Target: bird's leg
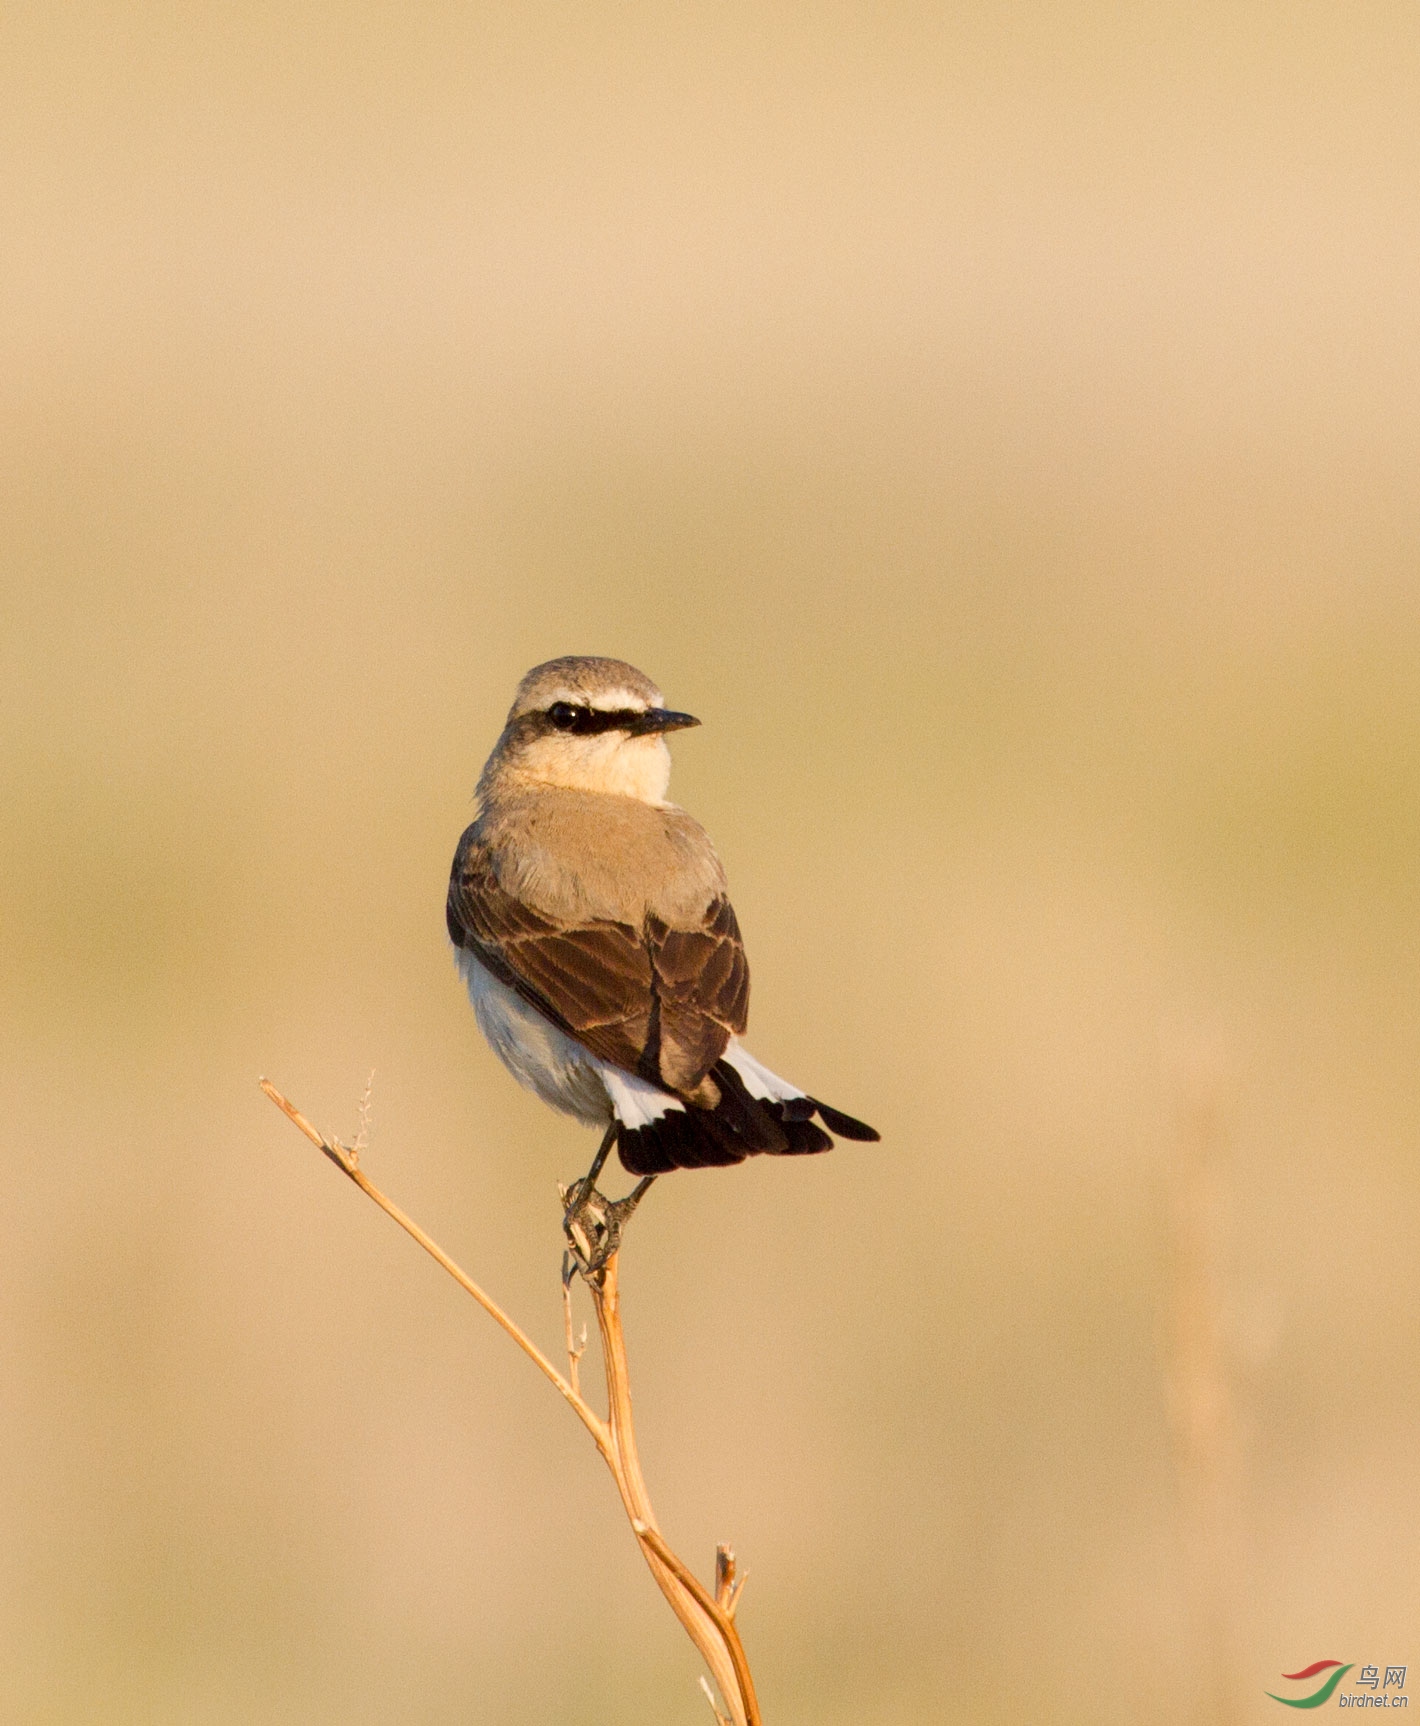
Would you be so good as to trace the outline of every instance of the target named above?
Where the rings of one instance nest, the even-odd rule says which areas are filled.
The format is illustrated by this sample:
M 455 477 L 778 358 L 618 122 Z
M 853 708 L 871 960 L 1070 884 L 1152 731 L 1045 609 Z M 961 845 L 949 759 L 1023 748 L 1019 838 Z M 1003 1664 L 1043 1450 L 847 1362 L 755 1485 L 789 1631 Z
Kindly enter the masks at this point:
M 608 1126 L 588 1174 L 564 1190 L 564 1221 L 584 1206 L 595 1190 L 595 1182 L 605 1164 L 616 1138 L 617 1124 L 614 1119 Z
M 614 1212 L 618 1234 L 622 1231 L 644 1196 L 657 1177 L 652 1174 L 640 1179 L 631 1193 L 619 1200 L 611 1202 L 610 1208 Z
M 609 1127 L 588 1175 L 563 1191 L 564 1207 L 563 1227 L 576 1268 L 584 1276 L 595 1275 L 619 1247 L 622 1232 L 655 1177 L 644 1177 L 626 1198 L 613 1201 L 596 1191 L 595 1181 L 608 1156 L 617 1134 L 614 1121 Z

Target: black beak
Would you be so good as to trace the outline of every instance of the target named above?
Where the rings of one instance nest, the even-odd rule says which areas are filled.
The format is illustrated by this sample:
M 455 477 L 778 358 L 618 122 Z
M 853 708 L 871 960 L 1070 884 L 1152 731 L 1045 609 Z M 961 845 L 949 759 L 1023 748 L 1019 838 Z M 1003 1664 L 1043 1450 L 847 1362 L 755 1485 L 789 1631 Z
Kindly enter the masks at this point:
M 629 729 L 635 734 L 649 734 L 666 732 L 698 726 L 701 721 L 688 713 L 653 707 L 638 715 Z

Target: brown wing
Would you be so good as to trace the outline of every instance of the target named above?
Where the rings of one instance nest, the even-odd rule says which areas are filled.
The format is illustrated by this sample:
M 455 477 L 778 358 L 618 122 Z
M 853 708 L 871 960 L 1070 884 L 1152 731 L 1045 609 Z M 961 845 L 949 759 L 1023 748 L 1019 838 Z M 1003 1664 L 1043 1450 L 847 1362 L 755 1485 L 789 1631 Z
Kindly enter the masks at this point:
M 732 906 L 722 895 L 707 905 L 701 925 L 693 928 L 672 928 L 653 917 L 648 919 L 646 935 L 654 969 L 658 1009 L 660 1078 L 675 1091 L 693 1091 L 724 1052 L 731 1034 L 743 1033 L 747 1023 L 749 976 L 743 943 Z
M 459 845 L 449 886 L 447 918 L 451 940 L 474 955 L 498 978 L 599 1057 L 681 1093 L 694 1092 L 723 1053 L 731 1034 L 744 1030 L 748 995 L 748 967 L 733 910 L 723 895 L 710 903 L 696 928 L 672 928 L 652 916 L 641 929 L 604 919 L 566 927 L 542 916 L 502 889 L 488 853 L 469 830 Z

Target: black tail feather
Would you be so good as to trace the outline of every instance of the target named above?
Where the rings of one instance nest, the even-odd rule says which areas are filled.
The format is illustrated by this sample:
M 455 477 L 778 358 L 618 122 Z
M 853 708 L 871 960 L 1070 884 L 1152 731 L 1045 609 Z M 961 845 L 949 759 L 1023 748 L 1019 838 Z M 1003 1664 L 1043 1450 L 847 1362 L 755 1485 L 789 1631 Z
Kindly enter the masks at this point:
M 862 1142 L 879 1142 L 881 1135 L 874 1128 L 815 1099 L 807 1099 L 831 1132 L 839 1137 Z
M 620 1127 L 617 1140 L 619 1158 L 628 1172 L 638 1176 L 661 1174 L 672 1169 L 732 1165 L 752 1154 L 800 1155 L 821 1153 L 833 1147 L 830 1132 L 848 1140 L 877 1141 L 880 1135 L 868 1125 L 807 1096 L 774 1101 L 751 1097 L 739 1073 L 723 1059 L 711 1070 L 721 1095 L 714 1109 L 700 1109 L 690 1105 L 671 1108 L 647 1126 L 639 1128 Z M 813 1120 L 817 1113 L 828 1131 Z
M 620 1160 L 629 1173 L 639 1176 L 661 1174 L 676 1168 L 726 1166 L 742 1161 L 751 1152 L 736 1141 L 723 1124 L 714 1120 L 714 1112 L 673 1108 L 642 1129 L 620 1126 L 617 1144 Z
M 711 1070 L 721 1096 L 719 1103 L 710 1113 L 712 1118 L 722 1118 L 744 1143 L 747 1151 L 783 1154 L 791 1148 L 782 1119 L 750 1095 L 738 1073 L 727 1062 L 721 1061 Z
M 818 1124 L 811 1121 L 791 1121 L 784 1124 L 789 1143 L 786 1154 L 797 1155 L 821 1153 L 832 1148 L 834 1140 Z

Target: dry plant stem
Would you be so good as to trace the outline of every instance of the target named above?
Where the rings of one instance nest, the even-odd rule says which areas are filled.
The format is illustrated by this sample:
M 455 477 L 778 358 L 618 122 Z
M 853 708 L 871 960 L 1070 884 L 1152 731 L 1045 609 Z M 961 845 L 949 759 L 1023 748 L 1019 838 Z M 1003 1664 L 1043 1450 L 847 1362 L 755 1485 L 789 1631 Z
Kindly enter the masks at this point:
M 710 1667 L 720 1692 L 732 1709 L 736 1726 L 760 1726 L 760 1716 L 749 1667 L 736 1625 L 668 1547 L 659 1533 L 641 1470 L 635 1435 L 619 1302 L 618 1255 L 613 1255 L 596 1276 L 586 1279 L 593 1298 L 602 1342 L 608 1393 L 608 1409 L 613 1447 L 622 1465 L 614 1471 L 622 1498 L 648 1566 L 670 1605 Z
M 564 1378 L 518 1325 L 415 1223 L 368 1180 L 359 1166 L 358 1152 L 322 1135 L 267 1079 L 260 1080 L 262 1090 L 315 1146 L 436 1260 L 510 1336 L 577 1413 L 612 1472 L 638 1544 L 659 1587 L 709 1667 L 731 1713 L 733 1726 L 763 1726 L 747 1661 L 733 1617 L 734 1594 L 725 1603 L 711 1595 L 667 1545 L 656 1526 L 637 1451 L 619 1299 L 617 1258 L 614 1254 L 599 1271 L 584 1277 L 594 1302 L 606 1371 L 609 1418 L 604 1422 L 582 1398 L 576 1375 L 582 1348 L 573 1349 L 570 1301 L 564 1281 L 564 1313 L 570 1378 Z
M 1197 1074 L 1181 1099 L 1172 1196 L 1173 1291 L 1171 1389 L 1180 1478 L 1189 1592 L 1204 1655 L 1202 1670 L 1209 1687 L 1208 1709 L 1215 1726 L 1230 1726 L 1245 1713 L 1238 1680 L 1235 1623 L 1239 1530 L 1237 1479 L 1239 1438 L 1225 1320 L 1227 1292 L 1222 1250 L 1230 1206 L 1226 1119 L 1215 1075 Z
M 259 1081 L 265 1094 L 372 1200 L 419 1243 L 498 1323 L 574 1408 L 608 1463 L 614 1467 L 608 1428 L 516 1323 L 412 1220 L 367 1179 L 350 1152 L 336 1140 L 327 1140 L 268 1080 Z

